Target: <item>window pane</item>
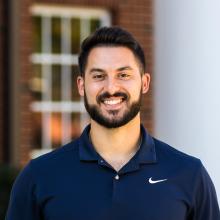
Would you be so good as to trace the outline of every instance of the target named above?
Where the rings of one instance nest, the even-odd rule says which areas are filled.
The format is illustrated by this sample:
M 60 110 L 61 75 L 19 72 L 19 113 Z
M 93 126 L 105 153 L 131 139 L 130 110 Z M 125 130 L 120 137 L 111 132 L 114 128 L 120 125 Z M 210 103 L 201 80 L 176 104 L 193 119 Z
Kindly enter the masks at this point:
M 32 96 L 35 101 L 41 101 L 42 98 L 43 84 L 42 74 L 41 65 L 33 65 L 32 71 L 33 69 L 32 77 L 30 81 L 30 89 L 32 93 Z
M 59 65 L 53 65 L 52 68 L 52 101 L 60 101 L 61 99 L 61 66 Z
M 80 19 L 74 19 L 76 18 L 72 19 L 71 20 L 71 52 L 72 54 L 76 54 L 79 53 L 80 43 Z
M 35 53 L 39 53 L 41 52 L 42 36 L 42 30 L 41 21 L 41 17 L 36 16 L 34 17 L 33 18 L 33 49 Z
M 32 128 L 33 134 L 31 140 L 31 145 L 33 148 L 34 149 L 41 149 L 42 141 L 42 114 L 37 112 L 35 112 L 34 114 L 33 112 L 32 121 Z
M 51 37 L 52 43 L 52 53 L 61 53 L 61 19 L 59 18 L 53 17 L 51 23 L 52 21 L 52 39 Z
M 71 139 L 73 140 L 79 137 L 81 133 L 80 124 L 80 113 L 72 113 L 71 118 L 72 116 L 72 126 L 71 135 Z
M 52 144 L 52 148 L 56 148 L 61 146 L 62 134 L 62 129 L 61 125 L 62 127 L 61 120 L 61 113 L 52 113 L 51 118 L 51 136 Z
M 80 101 L 80 96 L 78 92 L 77 83 L 77 78 L 79 74 L 79 71 L 78 66 L 74 66 L 76 65 L 72 66 L 72 94 L 71 92 L 72 96 L 72 101 Z
M 93 32 L 98 28 L 100 27 L 100 20 L 98 19 L 91 19 L 90 24 L 90 31 Z

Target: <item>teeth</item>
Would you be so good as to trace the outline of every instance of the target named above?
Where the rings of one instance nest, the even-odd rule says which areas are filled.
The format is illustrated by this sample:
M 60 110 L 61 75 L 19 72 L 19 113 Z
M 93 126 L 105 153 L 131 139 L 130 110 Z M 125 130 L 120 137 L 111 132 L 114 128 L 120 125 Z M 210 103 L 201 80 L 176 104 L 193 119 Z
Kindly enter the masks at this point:
M 123 100 L 120 99 L 116 99 L 118 100 L 105 100 L 104 103 L 109 105 L 113 105 L 118 104 Z

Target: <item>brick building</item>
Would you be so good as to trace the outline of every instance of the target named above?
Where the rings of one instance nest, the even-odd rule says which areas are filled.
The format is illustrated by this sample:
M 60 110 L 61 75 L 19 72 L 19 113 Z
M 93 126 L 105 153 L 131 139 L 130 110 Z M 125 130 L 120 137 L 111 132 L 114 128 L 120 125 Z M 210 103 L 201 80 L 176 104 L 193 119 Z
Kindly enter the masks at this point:
M 153 43 L 152 34 L 152 0 L 141 0 L 137 1 L 129 0 L 118 1 L 114 0 L 34 0 L 8 1 L 0 1 L 0 108 L 0 162 L 8 163 L 20 166 L 25 165 L 30 158 L 51 150 L 77 137 L 88 121 L 88 117 L 83 107 L 82 101 L 77 93 L 75 81 L 77 74 L 77 57 L 80 43 L 87 35 L 100 26 L 118 25 L 133 33 L 144 48 L 147 59 L 148 71 L 152 73 Z M 151 134 L 153 130 L 152 87 L 151 82 L 151 91 L 143 98 L 142 117 L 145 126 Z

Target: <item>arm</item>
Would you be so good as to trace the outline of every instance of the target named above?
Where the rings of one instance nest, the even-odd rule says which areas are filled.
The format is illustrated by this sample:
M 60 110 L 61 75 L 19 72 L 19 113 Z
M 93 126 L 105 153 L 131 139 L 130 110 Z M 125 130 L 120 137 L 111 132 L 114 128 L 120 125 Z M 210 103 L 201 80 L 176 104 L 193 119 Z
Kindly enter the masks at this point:
M 220 220 L 220 215 L 218 203 L 215 189 L 210 177 L 207 172 L 203 165 L 201 164 L 199 172 L 197 178 L 195 193 L 195 203 L 194 216 L 193 220 Z
M 16 180 L 13 186 L 11 193 L 9 205 L 7 213 L 6 218 L 5 220 L 40 220 L 40 212 L 39 208 L 37 204 L 35 192 L 36 186 L 33 180 L 32 176 L 31 163 L 29 163 L 19 175 Z

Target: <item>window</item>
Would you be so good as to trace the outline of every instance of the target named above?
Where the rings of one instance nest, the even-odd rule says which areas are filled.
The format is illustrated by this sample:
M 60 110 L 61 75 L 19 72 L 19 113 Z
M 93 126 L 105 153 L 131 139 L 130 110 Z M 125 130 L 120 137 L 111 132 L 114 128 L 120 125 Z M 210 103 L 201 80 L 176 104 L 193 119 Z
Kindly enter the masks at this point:
M 32 153 L 32 158 L 40 155 L 66 143 L 79 136 L 83 128 L 88 122 L 88 117 L 81 99 L 77 92 L 76 79 L 78 72 L 78 55 L 81 41 L 97 28 L 101 26 L 110 26 L 110 16 L 107 10 L 83 8 L 74 8 L 34 5 L 31 9 L 33 20 L 33 53 L 31 56 L 31 61 L 33 65 L 33 69 L 30 84 L 30 88 L 33 97 L 33 101 L 31 105 L 31 109 L 33 113 L 33 133 L 32 144 L 33 148 Z

